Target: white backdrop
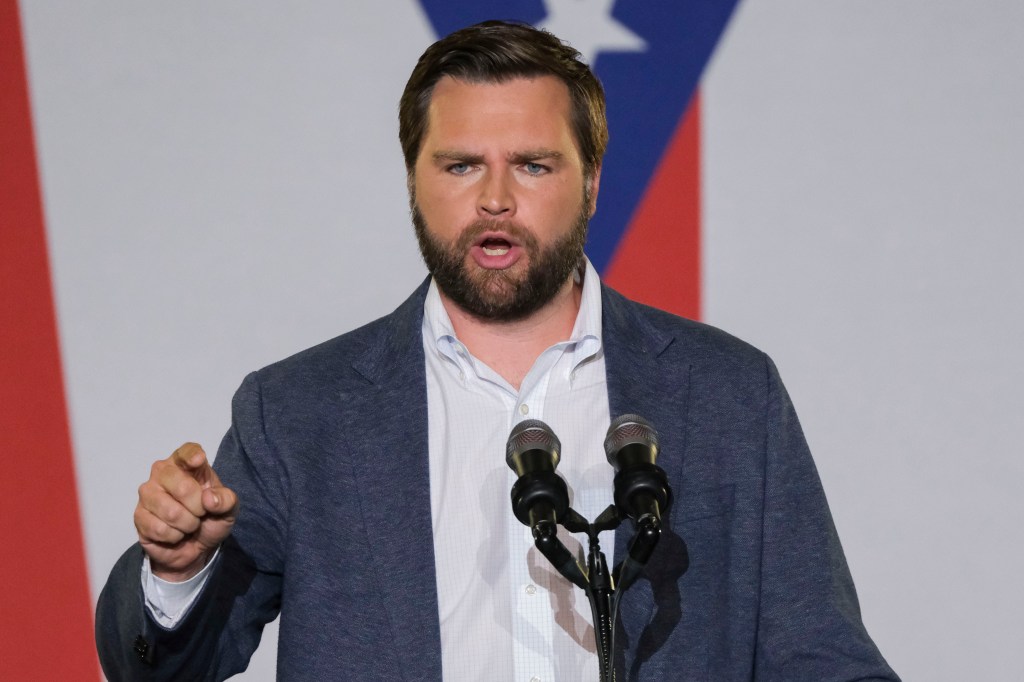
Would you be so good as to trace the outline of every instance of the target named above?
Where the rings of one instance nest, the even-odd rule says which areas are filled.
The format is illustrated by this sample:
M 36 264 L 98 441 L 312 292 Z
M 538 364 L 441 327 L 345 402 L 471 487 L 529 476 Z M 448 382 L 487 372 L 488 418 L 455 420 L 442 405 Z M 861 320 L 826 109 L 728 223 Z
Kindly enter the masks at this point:
M 1024 641 L 1023 554 L 1015 542 L 1024 513 L 1019 436 L 1024 429 L 1024 369 L 1015 356 L 1024 343 L 1021 213 L 1024 5 L 1017 1 L 920 0 L 900 2 L 744 0 L 704 80 L 704 318 L 762 347 L 776 359 L 803 419 L 860 594 L 866 624 L 892 665 L 908 680 L 1016 680 L 1015 646 Z M 150 4 L 109 0 L 79 3 L 22 2 L 32 102 L 91 582 L 95 596 L 117 556 L 135 538 L 130 515 L 150 462 L 190 439 L 214 449 L 228 424 L 230 395 L 246 372 L 386 313 L 424 276 L 408 221 L 395 111 L 400 90 L 418 54 L 435 38 L 416 2 L 270 4 L 245 2 Z M 244 680 L 273 680 L 273 641 L 263 644 Z

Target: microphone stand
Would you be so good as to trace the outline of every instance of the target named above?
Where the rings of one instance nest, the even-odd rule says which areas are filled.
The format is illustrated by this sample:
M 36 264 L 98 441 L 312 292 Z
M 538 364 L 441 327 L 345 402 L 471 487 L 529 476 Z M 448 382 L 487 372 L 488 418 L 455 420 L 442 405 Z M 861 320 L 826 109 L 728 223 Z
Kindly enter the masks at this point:
M 614 682 L 615 648 L 614 636 L 621 594 L 636 581 L 660 538 L 662 525 L 660 515 L 670 508 L 672 496 L 665 472 L 654 464 L 658 449 L 656 433 L 650 423 L 637 415 L 627 413 L 611 423 L 604 445 L 610 463 L 615 469 L 615 501 L 592 523 L 570 507 L 566 482 L 554 472 L 560 457 L 560 443 L 550 427 L 538 420 L 525 420 L 513 428 L 506 446 L 506 462 L 518 477 L 511 491 L 512 511 L 519 521 L 532 529 L 535 545 L 563 577 L 584 590 L 591 605 L 601 682 Z M 610 574 L 606 558 L 600 548 L 599 532 L 617 529 L 625 515 L 634 520 L 635 532 L 628 545 L 627 555 Z M 586 570 L 556 536 L 559 523 L 571 533 L 586 533 L 590 544 Z
M 660 538 L 661 522 L 652 514 L 643 516 L 637 520 L 635 533 L 629 544 L 627 557 L 618 564 L 613 572 L 609 573 L 606 557 L 600 548 L 599 533 L 606 530 L 615 530 L 624 519 L 615 505 L 610 505 L 592 524 L 575 510 L 568 508 L 561 523 L 571 533 L 587 533 L 589 548 L 585 574 L 572 554 L 557 537 L 557 524 L 546 520 L 539 522 L 534 528 L 535 545 L 560 574 L 585 591 L 591 606 L 601 682 L 614 682 L 615 646 L 614 634 L 621 594 L 636 580 Z

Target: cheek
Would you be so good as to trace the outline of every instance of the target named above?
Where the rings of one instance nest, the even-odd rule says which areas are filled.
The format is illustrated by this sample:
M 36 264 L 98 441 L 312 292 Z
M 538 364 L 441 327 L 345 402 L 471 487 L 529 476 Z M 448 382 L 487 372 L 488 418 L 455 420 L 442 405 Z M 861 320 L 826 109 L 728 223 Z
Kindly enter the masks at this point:
M 582 187 L 576 188 L 568 185 L 560 188 L 558 192 L 546 198 L 544 205 L 544 214 L 541 218 L 546 222 L 556 224 L 557 227 L 563 228 L 570 223 L 575 222 L 583 202 L 583 192 Z
M 418 175 L 415 181 L 414 188 L 414 194 L 416 202 L 422 214 L 429 220 L 443 210 L 449 203 L 443 195 L 440 188 L 437 183 Z
M 434 183 L 427 182 L 424 186 L 417 188 L 417 200 L 422 211 L 430 213 L 439 217 L 443 216 L 450 221 L 464 221 L 473 220 L 476 214 L 476 194 L 472 187 L 454 182 Z
M 450 198 L 429 192 L 422 192 L 418 189 L 416 198 L 420 213 L 431 232 L 443 238 L 448 239 L 459 232 L 463 225 L 472 220 L 472 213 L 467 218 L 466 211 L 459 208 L 457 203 Z

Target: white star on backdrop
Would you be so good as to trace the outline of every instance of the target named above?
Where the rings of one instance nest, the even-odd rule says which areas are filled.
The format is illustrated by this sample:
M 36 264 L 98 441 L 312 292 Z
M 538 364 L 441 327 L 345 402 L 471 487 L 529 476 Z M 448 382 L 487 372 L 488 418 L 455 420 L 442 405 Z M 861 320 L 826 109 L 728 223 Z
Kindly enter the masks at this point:
M 548 30 L 571 45 L 580 52 L 587 63 L 593 68 L 598 53 L 614 51 L 623 52 L 642 52 L 648 48 L 645 40 L 610 15 L 615 0 L 544 0 L 548 12 L 546 18 L 536 26 Z

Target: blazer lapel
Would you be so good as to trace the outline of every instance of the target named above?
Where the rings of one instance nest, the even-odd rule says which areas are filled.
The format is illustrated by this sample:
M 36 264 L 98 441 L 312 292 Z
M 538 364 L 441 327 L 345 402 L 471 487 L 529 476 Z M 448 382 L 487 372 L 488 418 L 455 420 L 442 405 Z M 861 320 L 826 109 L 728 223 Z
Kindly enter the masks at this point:
M 681 479 L 686 442 L 691 364 L 684 358 L 680 358 L 680 340 L 652 324 L 650 315 L 641 314 L 643 308 L 609 289 L 603 288 L 603 343 L 605 350 L 610 413 L 613 419 L 624 413 L 636 413 L 653 423 L 659 437 L 659 453 L 657 464 L 665 470 L 670 481 L 678 483 Z M 630 635 L 635 636 L 654 615 L 655 604 L 659 597 L 655 593 L 663 586 L 651 584 L 647 575 L 624 594 L 620 608 L 622 624 Z M 672 531 L 670 517 L 665 514 L 666 529 L 646 571 L 655 564 L 673 564 L 671 571 L 685 570 L 685 550 Z M 616 532 L 615 543 L 616 564 L 626 556 L 628 542 L 634 531 L 633 523 L 626 519 Z
M 359 485 L 364 521 L 372 551 L 372 569 L 377 572 L 383 604 L 391 622 L 393 647 L 405 679 L 441 679 L 441 658 L 429 486 L 426 388 L 421 329 L 423 304 L 426 282 L 389 317 L 378 338 L 352 366 L 368 383 L 342 396 L 348 406 L 367 421 L 360 457 L 352 463 Z
M 679 342 L 674 336 L 653 325 L 649 317 L 638 314 L 639 306 L 606 287 L 603 291 L 603 341 L 606 357 L 606 369 L 611 419 L 626 413 L 638 414 L 652 423 L 659 434 L 659 456 L 657 462 L 675 481 L 681 472 L 685 441 L 691 365 L 685 358 L 679 359 Z

